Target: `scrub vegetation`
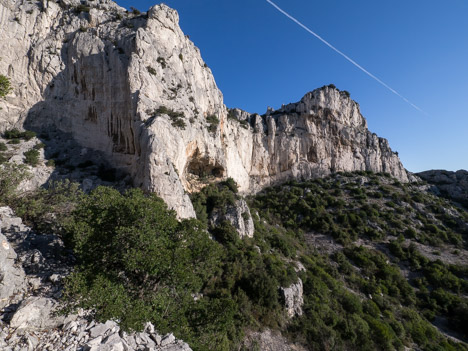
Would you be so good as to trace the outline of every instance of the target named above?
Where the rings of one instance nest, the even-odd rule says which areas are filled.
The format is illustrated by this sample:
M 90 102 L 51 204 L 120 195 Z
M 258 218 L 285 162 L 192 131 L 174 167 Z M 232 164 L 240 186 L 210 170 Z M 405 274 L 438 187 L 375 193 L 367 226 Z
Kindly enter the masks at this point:
M 81 193 L 76 184 L 58 183 L 24 196 L 12 196 L 17 181 L 5 181 L 9 174 L 0 172 L 1 200 L 14 208 L 27 224 L 40 231 L 59 233 L 77 258 L 76 268 L 66 281 L 64 301 L 70 311 L 78 307 L 93 309 L 98 320 L 117 319 L 125 329 L 140 329 L 146 321 L 151 321 L 160 333 L 171 332 L 191 345 L 194 350 L 242 350 L 242 341 L 248 332 L 270 328 L 311 350 L 402 350 L 406 348 L 428 350 L 468 350 L 467 344 L 447 338 L 442 330 L 462 340 L 467 340 L 466 327 L 468 312 L 468 268 L 461 258 L 467 250 L 468 212 L 426 192 L 419 184 L 402 184 L 385 174 L 353 173 L 339 174 L 323 179 L 289 183 L 266 190 L 248 199 L 255 226 L 254 238 L 240 238 L 229 221 L 214 226 L 209 219 L 211 214 L 235 203 L 239 196 L 235 182 L 231 179 L 207 186 L 191 198 L 198 218 L 179 221 L 160 198 L 132 188 L 123 193 L 108 187 L 99 187 L 88 194 Z M 296 283 L 299 278 L 304 282 L 304 303 L 302 316 L 288 319 L 278 289 Z

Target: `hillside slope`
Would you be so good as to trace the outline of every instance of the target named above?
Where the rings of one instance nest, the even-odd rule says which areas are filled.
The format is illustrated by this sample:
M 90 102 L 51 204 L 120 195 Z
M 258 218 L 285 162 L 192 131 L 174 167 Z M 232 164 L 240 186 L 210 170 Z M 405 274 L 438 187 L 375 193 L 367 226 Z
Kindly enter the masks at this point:
M 468 315 L 468 212 L 430 193 L 428 184 L 415 182 L 404 184 L 386 174 L 358 172 L 335 174 L 326 178 L 299 182 L 295 181 L 267 189 L 243 201 L 233 180 L 210 185 L 191 196 L 199 220 L 176 221 L 175 214 L 167 210 L 162 200 L 134 189 L 122 194 L 108 187 L 99 187 L 86 196 L 71 184 L 57 184 L 46 190 L 5 198 L 32 229 L 25 242 L 12 227 L 6 234 L 11 246 L 21 253 L 27 281 L 36 286 L 33 290 L 26 289 L 26 296 L 43 296 L 53 292 L 53 301 L 64 292 L 60 303 L 72 309 L 83 307 L 97 323 L 117 319 L 123 330 L 143 328 L 146 322 L 152 322 L 159 333 L 171 333 L 189 343 L 192 350 L 231 350 L 275 347 L 279 350 L 322 350 L 331 349 L 362 350 L 467 350 L 466 319 Z M 5 334 L 12 333 L 11 346 L 21 341 L 14 327 L 17 305 L 7 302 L 0 328 Z M 68 256 L 56 255 L 62 248 L 51 256 L 47 253 L 52 246 L 34 246 L 52 240 L 64 240 Z M 59 333 L 66 342 L 71 333 L 52 318 L 55 329 L 40 332 L 44 341 Z M 39 260 L 27 259 L 36 247 L 43 253 Z M 18 301 L 18 293 L 10 298 L 8 290 L 2 301 Z M 252 220 L 255 231 L 240 236 Z M 68 257 L 69 263 L 56 264 L 61 257 Z M 14 280 L 18 290 L 24 289 L 22 281 Z M 78 328 L 85 328 L 88 322 L 78 322 Z M 118 343 L 128 337 L 119 333 Z M 52 278 L 53 272 L 59 272 L 60 279 Z M 73 339 L 78 346 L 87 342 Z M 41 234 L 53 231 L 59 236 Z M 73 274 L 63 273 L 73 268 Z

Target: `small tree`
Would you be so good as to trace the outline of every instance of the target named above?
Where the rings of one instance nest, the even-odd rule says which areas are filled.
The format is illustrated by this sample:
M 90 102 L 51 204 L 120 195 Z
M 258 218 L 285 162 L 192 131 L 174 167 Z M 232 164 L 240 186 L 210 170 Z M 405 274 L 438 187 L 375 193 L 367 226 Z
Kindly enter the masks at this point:
M 30 175 L 28 173 L 23 165 L 19 165 L 12 163 L 6 163 L 0 166 L 0 203 L 5 204 L 9 204 L 13 198 L 16 190 L 19 184 Z

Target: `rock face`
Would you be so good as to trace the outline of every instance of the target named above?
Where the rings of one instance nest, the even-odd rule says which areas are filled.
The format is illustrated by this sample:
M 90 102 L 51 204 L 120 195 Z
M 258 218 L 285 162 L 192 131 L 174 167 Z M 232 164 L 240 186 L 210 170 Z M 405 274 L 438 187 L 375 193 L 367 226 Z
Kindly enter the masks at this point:
M 241 193 L 253 193 L 269 185 L 293 178 L 306 178 L 323 176 L 336 171 L 366 170 L 388 172 L 402 181 L 407 181 L 407 175 L 397 155 L 390 150 L 387 141 L 369 132 L 357 104 L 342 92 L 330 87 L 319 89 L 305 95 L 301 101 L 261 116 L 237 110 L 228 113 L 210 70 L 203 61 L 199 51 L 179 28 L 177 12 L 164 5 L 156 5 L 144 14 L 129 14 L 110 0 L 99 0 L 82 3 L 77 0 L 44 1 L 37 3 L 8 0 L 0 0 L 0 52 L 4 53 L 0 62 L 0 72 L 11 79 L 13 90 L 0 104 L 0 129 L 23 125 L 36 130 L 56 128 L 65 133 L 70 133 L 76 141 L 85 147 L 103 152 L 114 166 L 128 173 L 136 186 L 158 193 L 181 217 L 194 217 L 194 211 L 187 193 L 211 181 L 231 177 L 238 182 Z
M 6 237 L 0 233 L 0 310 L 7 305 L 11 297 L 16 293 L 24 289 L 25 281 L 24 283 L 25 275 L 23 269 L 16 263 L 17 256 Z
M 252 238 L 254 234 L 255 229 L 250 210 L 245 200 L 239 198 L 233 206 L 228 205 L 223 213 L 217 212 L 212 213 L 210 219 L 213 225 L 217 225 L 224 221 L 230 222 L 237 231 L 240 237 L 248 237 Z
M 299 278 L 297 283 L 293 284 L 286 288 L 280 288 L 284 300 L 284 304 L 287 312 L 287 315 L 291 318 L 295 316 L 301 316 L 303 312 L 302 307 L 304 302 L 303 299 L 303 281 Z
M 421 178 L 431 184 L 435 185 L 438 190 L 442 195 L 463 205 L 468 208 L 468 171 L 464 170 L 460 170 L 456 172 L 441 170 L 431 170 L 416 174 Z

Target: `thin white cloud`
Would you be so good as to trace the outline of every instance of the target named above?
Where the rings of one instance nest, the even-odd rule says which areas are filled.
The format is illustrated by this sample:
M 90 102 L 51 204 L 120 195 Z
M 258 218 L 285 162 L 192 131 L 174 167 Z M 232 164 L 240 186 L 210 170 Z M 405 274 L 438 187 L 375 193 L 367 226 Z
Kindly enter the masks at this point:
M 282 9 L 271 0 L 266 0 L 267 2 L 288 18 L 297 24 L 318 39 L 334 51 L 343 57 L 352 64 L 373 79 L 402 99 L 407 103 L 417 110 L 427 115 L 427 113 L 420 108 L 387 84 L 370 72 L 360 65 L 355 61 L 338 49 L 331 44 L 302 23 Z

